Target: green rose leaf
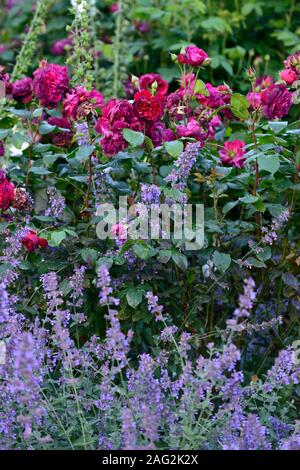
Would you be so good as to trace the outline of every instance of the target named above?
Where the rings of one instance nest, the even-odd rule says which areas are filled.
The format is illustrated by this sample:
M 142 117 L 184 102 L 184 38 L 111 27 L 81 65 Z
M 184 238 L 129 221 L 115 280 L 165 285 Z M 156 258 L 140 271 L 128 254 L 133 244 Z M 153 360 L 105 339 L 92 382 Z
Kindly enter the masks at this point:
M 130 144 L 135 147 L 141 146 L 143 144 L 145 137 L 143 133 L 134 131 L 130 129 L 123 129 L 123 136 L 126 141 Z

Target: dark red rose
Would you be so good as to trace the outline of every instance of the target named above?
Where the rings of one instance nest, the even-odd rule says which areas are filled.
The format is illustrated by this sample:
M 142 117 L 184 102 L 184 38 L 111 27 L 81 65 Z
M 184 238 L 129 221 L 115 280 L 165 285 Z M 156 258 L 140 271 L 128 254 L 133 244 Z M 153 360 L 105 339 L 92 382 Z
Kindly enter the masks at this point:
M 194 67 L 200 67 L 207 58 L 208 60 L 208 56 L 206 52 L 199 48 L 191 45 L 185 48 L 184 51 L 177 56 L 178 62 L 190 65 Z
M 287 115 L 292 104 L 292 93 L 288 91 L 285 85 L 281 84 L 277 85 L 273 84 L 261 93 L 261 97 L 262 109 L 264 116 L 268 119 L 272 119 L 281 118 Z
M 147 90 L 151 92 L 152 90 L 152 86 L 156 81 L 157 87 L 154 91 L 156 95 L 166 96 L 168 92 L 168 83 L 158 74 L 153 73 L 149 73 L 149 74 L 142 75 L 139 79 L 139 85 L 141 90 Z
M 40 101 L 43 106 L 50 108 L 55 108 L 65 95 L 69 86 L 69 80 L 67 67 L 54 64 L 49 64 L 44 60 L 40 62 L 40 67 L 34 71 L 33 89 L 34 93 Z
M 12 93 L 13 99 L 19 102 L 25 103 L 29 103 L 32 99 L 32 79 L 28 77 L 25 77 L 25 78 L 15 81 L 12 86 Z
M 0 209 L 5 210 L 7 210 L 9 207 L 14 198 L 14 184 L 11 182 L 6 179 L 8 178 L 4 178 L 1 183 L 0 186 Z
M 43 249 L 47 248 L 48 244 L 47 240 L 43 238 L 38 237 L 38 236 L 35 231 L 30 230 L 22 239 L 22 243 L 29 252 L 33 252 L 34 251 L 39 247 L 43 248 Z
M 142 90 L 141 92 L 137 92 L 134 96 L 134 109 L 136 114 L 139 119 L 146 121 L 157 121 L 162 117 L 163 113 L 163 103 L 164 101 L 160 95 L 152 96 L 148 90 Z

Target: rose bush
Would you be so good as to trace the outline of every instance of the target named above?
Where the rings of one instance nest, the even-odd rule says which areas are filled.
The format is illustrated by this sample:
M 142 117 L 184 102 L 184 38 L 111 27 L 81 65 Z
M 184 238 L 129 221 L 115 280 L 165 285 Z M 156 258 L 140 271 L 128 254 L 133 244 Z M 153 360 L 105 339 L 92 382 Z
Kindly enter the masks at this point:
M 125 83 L 117 70 L 121 59 L 116 48 L 109 92 L 97 67 L 102 59 L 84 43 L 92 39 L 88 12 L 83 7 L 79 14 L 75 4 L 67 44 L 74 52 L 67 64 L 52 62 L 49 57 L 19 76 L 20 66 L 18 59 L 13 69 L 1 68 L 0 75 L 7 94 L 0 104 L 0 232 L 0 340 L 6 344 L 6 360 L 0 366 L 0 444 L 2 449 L 218 449 L 239 450 L 300 449 L 297 416 L 300 374 L 299 365 L 299 171 L 298 71 L 299 51 L 287 56 L 273 73 L 259 74 L 259 64 L 247 64 L 246 73 L 226 84 L 213 76 L 216 62 L 227 57 L 185 42 L 171 55 L 166 70 L 134 74 Z M 204 205 L 204 240 L 201 249 L 188 249 L 186 242 L 191 241 L 188 232 L 179 240 L 172 219 L 169 237 L 127 238 L 127 229 L 132 221 L 138 223 L 144 211 L 160 203 L 169 208 L 187 203 Z M 120 195 L 126 198 L 129 212 L 110 226 L 110 238 L 97 237 L 97 225 L 104 221 L 98 210 L 104 204 L 117 206 Z M 122 4 L 106 10 L 110 21 L 122 14 Z M 152 34 L 156 25 L 138 30 L 138 34 Z M 43 11 L 37 9 L 34 21 L 40 26 Z M 140 20 L 152 16 L 145 7 Z M 22 60 L 32 45 L 28 38 Z M 119 41 L 122 30 L 119 20 L 116 24 Z M 112 97 L 111 89 L 121 93 Z

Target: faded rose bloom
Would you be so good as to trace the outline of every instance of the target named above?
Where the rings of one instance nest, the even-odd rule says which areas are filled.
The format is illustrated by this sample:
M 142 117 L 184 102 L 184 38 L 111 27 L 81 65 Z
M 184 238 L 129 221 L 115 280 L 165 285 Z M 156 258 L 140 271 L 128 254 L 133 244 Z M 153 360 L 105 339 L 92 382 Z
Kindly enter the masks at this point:
M 54 64 L 49 64 L 44 60 L 40 62 L 40 67 L 34 71 L 33 89 L 34 93 L 39 99 L 42 105 L 49 108 L 55 108 L 64 97 L 69 87 L 69 80 L 67 67 Z
M 62 147 L 69 147 L 72 143 L 72 141 L 74 134 L 71 130 L 72 128 L 70 123 L 69 120 L 63 117 L 49 117 L 47 122 L 51 125 L 59 127 L 63 129 L 68 129 L 71 131 L 60 131 L 56 133 L 52 133 L 48 134 L 50 138 L 54 145 Z
M 167 129 L 164 124 L 164 123 L 157 121 L 159 122 L 152 123 L 147 126 L 146 131 L 146 135 L 152 140 L 154 147 L 156 147 L 160 146 L 163 142 L 175 140 L 176 138 L 175 134 L 174 133 L 171 129 Z
M 60 56 L 65 54 L 66 48 L 67 46 L 71 46 L 72 45 L 72 41 L 70 37 L 68 37 L 63 39 L 55 41 L 51 46 L 51 52 L 53 55 Z
M 149 73 L 149 74 L 142 75 L 139 79 L 139 85 L 141 90 L 147 90 L 151 92 L 152 90 L 151 86 L 155 81 L 157 84 L 157 88 L 155 92 L 156 95 L 160 95 L 163 97 L 167 96 L 168 90 L 168 83 L 158 74 L 153 73 Z
M 0 157 L 3 157 L 5 154 L 5 149 L 4 144 L 2 140 L 0 140 Z
M 195 46 L 191 45 L 192 46 L 187 46 L 182 53 L 178 54 L 177 58 L 179 63 L 190 65 L 194 67 L 200 67 L 203 63 L 208 57 L 207 53 L 201 49 Z
M 14 198 L 14 184 L 11 182 L 6 179 L 8 178 L 4 178 L 1 183 L 0 186 L 0 209 L 5 210 L 7 210 L 11 204 Z
M 220 158 L 222 163 L 226 165 L 233 166 L 237 168 L 242 168 L 246 160 L 244 156 L 246 151 L 245 148 L 245 142 L 240 140 L 235 140 L 233 141 L 229 141 L 225 142 L 224 147 L 219 152 Z
M 101 146 L 104 154 L 105 156 L 112 157 L 119 152 L 125 149 L 128 145 L 123 136 L 122 133 L 118 132 L 114 132 L 108 131 L 100 141 Z
M 292 93 L 288 91 L 285 85 L 281 84 L 277 85 L 273 84 L 262 92 L 261 95 L 262 108 L 264 116 L 268 119 L 272 119 L 281 118 L 287 115 L 292 104 Z
M 254 84 L 254 91 L 257 92 L 261 92 L 269 87 L 273 84 L 274 84 L 274 80 L 272 76 L 263 76 L 258 78 L 257 78 Z
M 63 113 L 64 117 L 71 119 L 79 119 L 85 117 L 96 108 L 101 106 L 103 103 L 103 95 L 99 92 L 95 90 L 88 91 L 82 86 L 78 86 L 67 93 L 63 103 Z
M 39 247 L 43 248 L 43 249 L 47 248 L 48 244 L 47 240 L 43 238 L 39 237 L 35 231 L 30 230 L 22 239 L 22 243 L 29 252 L 33 252 L 34 251 Z
M 148 90 L 142 90 L 141 92 L 137 92 L 134 96 L 134 109 L 136 114 L 139 119 L 146 121 L 156 121 L 160 119 L 163 114 L 163 98 L 159 95 L 152 96 Z
M 0 65 L 0 81 L 1 83 L 2 81 L 5 86 L 5 92 L 7 97 L 10 98 L 11 98 L 12 88 L 12 83 L 10 82 L 10 78 L 9 74 L 5 72 L 5 67 Z
M 261 93 L 255 92 L 249 92 L 246 97 L 250 104 L 250 107 L 253 109 L 258 109 L 261 105 Z
M 12 85 L 12 95 L 13 99 L 19 102 L 25 103 L 29 103 L 32 99 L 32 79 L 28 77 L 15 81 Z
M 22 211 L 30 211 L 32 208 L 32 200 L 30 196 L 24 188 L 16 188 L 14 194 L 14 198 L 12 202 L 12 207 L 15 209 Z
M 182 120 L 186 112 L 186 106 L 184 106 L 182 99 L 183 98 L 180 92 L 176 92 L 169 94 L 166 101 L 166 108 L 170 117 L 171 118 L 178 121 Z
M 300 73 L 300 51 L 297 51 L 297 52 L 287 57 L 288 58 L 284 61 L 284 65 L 286 69 L 290 69 L 294 71 L 299 75 Z
M 299 75 L 293 70 L 291 69 L 283 69 L 279 74 L 281 79 L 285 81 L 288 85 L 292 84 L 295 80 L 297 80 Z

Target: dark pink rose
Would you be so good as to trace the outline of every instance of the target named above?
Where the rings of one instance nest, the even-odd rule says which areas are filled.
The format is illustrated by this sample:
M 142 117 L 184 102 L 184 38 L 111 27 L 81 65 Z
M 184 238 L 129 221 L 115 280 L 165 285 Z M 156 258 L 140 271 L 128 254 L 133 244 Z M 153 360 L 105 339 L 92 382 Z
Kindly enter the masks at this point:
M 298 75 L 294 70 L 290 69 L 285 69 L 280 72 L 280 78 L 286 82 L 289 86 L 291 84 L 298 79 Z
M 281 84 L 277 85 L 273 84 L 261 93 L 261 98 L 263 114 L 268 119 L 272 119 L 281 118 L 287 115 L 292 104 L 292 93 L 288 91 L 285 85 Z
M 0 185 L 0 209 L 5 210 L 7 210 L 9 207 L 14 198 L 14 184 L 6 179 L 7 178 L 4 178 Z
M 0 140 L 0 157 L 3 157 L 5 153 L 5 150 L 4 145 L 2 140 Z
M 119 11 L 119 7 L 118 3 L 114 3 L 110 5 L 109 8 L 109 9 L 111 13 L 115 13 Z
M 209 120 L 208 125 L 208 133 L 207 137 L 210 139 L 214 139 L 215 135 L 215 129 L 221 126 L 222 124 L 221 118 L 219 116 L 215 115 L 213 118 Z
M 167 95 L 168 91 L 168 83 L 158 74 L 152 73 L 147 74 L 143 75 L 139 78 L 139 82 L 140 90 L 147 90 L 151 92 L 152 90 L 151 86 L 155 81 L 157 84 L 157 88 L 155 92 L 155 94 L 163 96 L 163 97 Z
M 134 110 L 132 104 L 127 101 L 128 100 L 122 99 L 124 100 L 119 100 L 115 102 L 114 106 L 109 109 L 107 113 L 107 119 L 109 120 L 110 124 L 113 129 L 118 129 L 119 126 L 124 127 L 121 123 L 125 123 L 130 124 L 134 117 Z
M 204 106 L 209 108 L 216 109 L 226 104 L 225 100 L 224 102 L 224 97 L 226 97 L 226 93 L 223 97 L 223 93 L 222 93 L 215 87 L 209 83 L 206 83 L 206 87 L 209 93 L 209 95 L 207 96 L 199 94 L 196 95 L 199 102 Z
M 152 141 L 154 145 L 154 147 L 156 147 L 160 146 L 163 142 L 175 140 L 176 138 L 175 134 L 174 133 L 171 129 L 167 129 L 163 123 L 159 121 L 152 124 L 149 124 L 146 129 L 146 134 Z
M 261 93 L 255 92 L 249 92 L 246 97 L 250 104 L 250 107 L 253 109 L 258 109 L 261 105 Z
M 233 166 L 237 168 L 242 168 L 246 160 L 244 156 L 246 152 L 245 147 L 245 142 L 240 140 L 235 140 L 233 141 L 229 141 L 225 142 L 224 146 L 219 152 L 220 158 L 222 163 L 226 165 Z
M 12 95 L 13 99 L 19 102 L 25 103 L 29 103 L 32 99 L 32 79 L 28 77 L 25 77 L 25 78 L 15 81 L 12 86 Z
M 55 41 L 52 45 L 51 48 L 51 52 L 53 55 L 60 56 L 64 55 L 66 50 L 66 47 L 72 45 L 72 41 L 70 37 L 68 37 L 63 39 Z
M 184 52 L 180 53 L 177 57 L 179 63 L 190 65 L 194 67 L 200 67 L 207 58 L 208 60 L 208 56 L 206 52 L 199 48 L 191 45 L 185 48 Z
M 109 156 L 107 157 L 112 157 L 117 153 L 120 151 L 124 150 L 128 145 L 123 136 L 122 133 L 118 132 L 107 132 L 105 136 L 100 140 L 100 142 L 104 155 Z
M 49 64 L 44 60 L 40 62 L 40 67 L 34 71 L 33 89 L 34 93 L 40 101 L 43 106 L 50 108 L 55 108 L 64 97 L 69 87 L 69 80 L 67 67 L 54 64 Z
M 203 130 L 199 124 L 194 118 L 190 118 L 187 124 L 188 125 L 181 125 L 177 126 L 176 131 L 178 137 L 190 137 L 194 138 L 199 141 L 204 141 L 207 135 L 207 133 L 203 131 Z
M 263 76 L 258 78 L 257 78 L 254 84 L 254 91 L 256 92 L 260 92 L 266 89 L 271 86 L 274 82 L 274 80 L 272 76 Z

